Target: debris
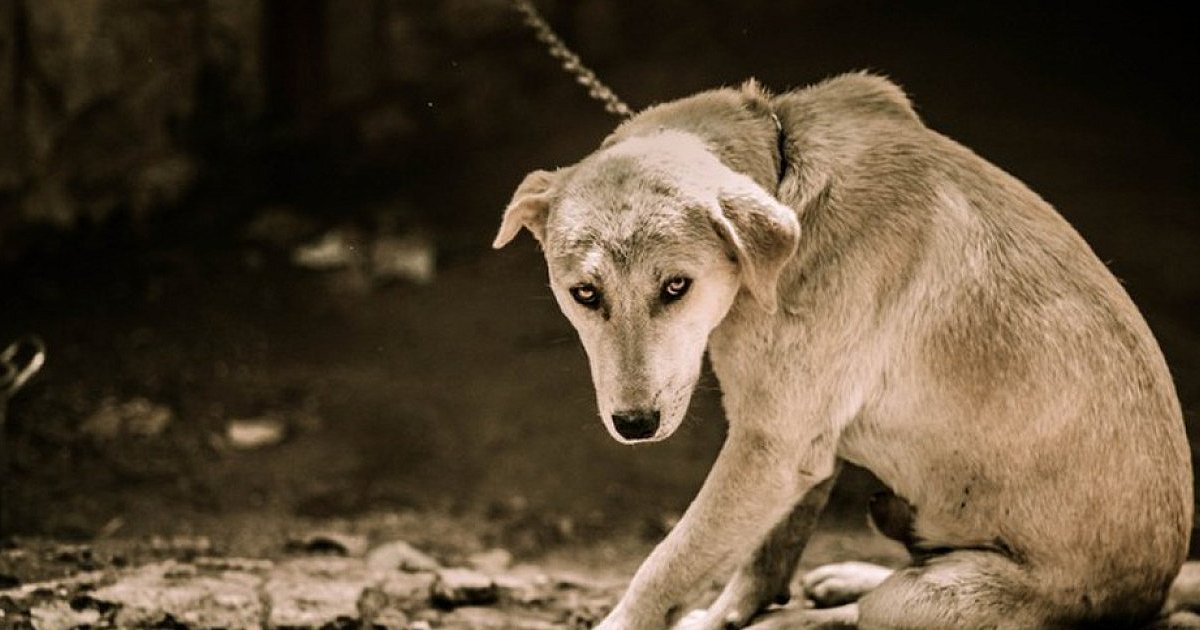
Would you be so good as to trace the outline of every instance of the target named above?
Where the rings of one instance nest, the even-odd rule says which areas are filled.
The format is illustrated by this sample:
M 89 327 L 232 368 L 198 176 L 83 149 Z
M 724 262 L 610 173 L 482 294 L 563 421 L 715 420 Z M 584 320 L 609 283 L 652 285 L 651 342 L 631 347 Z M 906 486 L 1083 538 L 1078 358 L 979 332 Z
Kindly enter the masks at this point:
M 413 282 L 419 284 L 428 284 L 433 281 L 435 273 L 435 249 L 429 238 L 416 234 L 402 236 L 380 236 L 371 246 L 371 262 L 372 274 L 376 280 L 385 282 L 398 280 Z
M 263 604 L 255 591 L 262 578 L 245 573 L 225 572 L 219 577 L 198 575 L 193 567 L 171 561 L 144 566 L 132 574 L 109 586 L 98 589 L 88 596 L 94 603 L 118 606 L 115 627 L 156 627 L 169 618 L 179 623 L 204 627 L 256 627 L 263 614 Z
M 433 601 L 435 605 L 446 608 L 473 605 L 490 604 L 497 601 L 497 591 L 492 579 L 481 573 L 469 569 L 457 568 L 448 568 L 437 571 L 437 578 L 433 587 Z
M 100 440 L 109 440 L 124 435 L 150 438 L 160 435 L 173 420 L 173 413 L 168 407 L 156 404 L 142 397 L 137 397 L 120 404 L 113 398 L 107 398 L 103 400 L 99 409 L 84 421 L 80 428 L 80 432 Z
M 464 606 L 456 609 L 443 618 L 441 627 L 449 629 L 476 630 L 496 630 L 514 628 L 521 628 L 527 630 L 550 630 L 563 627 L 553 622 L 551 617 L 531 612 L 502 610 L 495 608 L 476 606 Z
M 298 213 L 294 208 L 284 205 L 264 207 L 241 232 L 242 238 L 249 241 L 261 243 L 280 248 L 289 247 L 310 236 L 315 230 L 316 226 L 313 220 Z
M 364 627 L 383 630 L 405 630 L 410 628 L 409 618 L 401 611 L 391 608 L 385 608 L 370 616 L 369 623 Z
M 399 570 L 409 572 L 436 571 L 441 565 L 433 558 L 404 541 L 393 541 L 379 546 L 371 550 L 366 557 L 366 562 L 369 568 L 384 570 Z
M 63 628 L 90 627 L 98 625 L 101 620 L 101 613 L 94 609 L 87 609 L 77 610 L 64 601 L 55 601 L 39 606 L 35 606 L 30 609 L 31 620 L 35 628 Z
M 235 419 L 230 420 L 226 429 L 226 438 L 230 447 L 240 450 L 251 450 L 276 445 L 283 441 L 286 436 L 286 425 L 282 420 L 273 415 L 266 415 L 258 417 Z
M 270 570 L 276 565 L 272 560 L 233 557 L 199 556 L 192 561 L 197 567 L 205 570 L 234 571 L 253 573 L 265 572 Z
M 550 580 L 545 574 L 525 572 L 521 573 L 511 572 L 493 576 L 493 581 L 496 587 L 498 600 L 502 603 L 524 606 L 535 604 L 542 604 L 550 600 L 552 585 Z
M 263 587 L 263 592 L 271 603 L 267 627 L 307 628 L 346 627 L 359 621 L 359 600 L 364 591 L 374 583 L 371 573 L 365 570 L 361 561 L 341 558 L 305 558 L 287 562 L 277 567 Z
M 292 262 L 297 266 L 316 271 L 328 271 L 348 268 L 360 262 L 362 258 L 358 250 L 357 239 L 353 238 L 348 229 L 333 229 L 315 241 L 298 247 L 292 253 Z
M 404 610 L 412 611 L 427 607 L 430 601 L 433 587 L 436 577 L 431 573 L 404 573 L 394 572 L 389 574 L 376 586 L 376 590 L 384 597 L 389 605 Z
M 310 534 L 299 539 L 288 540 L 285 547 L 290 551 L 317 554 L 326 554 L 355 557 L 362 557 L 366 552 L 368 543 L 366 537 L 362 536 L 335 532 L 320 532 Z
M 510 567 L 513 561 L 513 555 L 507 550 L 500 548 L 495 548 L 484 551 L 475 553 L 469 556 L 467 560 L 468 565 L 479 571 L 490 574 L 494 574 L 502 572 Z
M 149 544 L 151 549 L 160 554 L 182 556 L 188 558 L 192 558 L 199 555 L 206 555 L 212 553 L 213 545 L 210 539 L 206 536 L 198 536 L 178 535 L 167 537 L 155 535 L 150 538 Z

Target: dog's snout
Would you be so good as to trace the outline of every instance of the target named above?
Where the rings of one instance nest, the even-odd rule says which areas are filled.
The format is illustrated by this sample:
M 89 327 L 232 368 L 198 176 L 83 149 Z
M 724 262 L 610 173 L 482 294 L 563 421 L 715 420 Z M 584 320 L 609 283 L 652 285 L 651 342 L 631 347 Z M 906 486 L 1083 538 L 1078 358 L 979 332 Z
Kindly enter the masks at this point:
M 641 439 L 650 437 L 657 431 L 660 421 L 660 414 L 658 410 L 633 410 L 612 413 L 613 425 L 618 434 L 627 439 Z

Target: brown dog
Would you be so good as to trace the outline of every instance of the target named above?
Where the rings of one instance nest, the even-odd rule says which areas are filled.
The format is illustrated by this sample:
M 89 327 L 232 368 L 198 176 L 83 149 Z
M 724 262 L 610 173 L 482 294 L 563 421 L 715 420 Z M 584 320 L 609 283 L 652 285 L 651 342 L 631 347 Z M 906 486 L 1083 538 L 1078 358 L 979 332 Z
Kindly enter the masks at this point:
M 1049 205 L 1008 174 L 923 125 L 898 87 L 881 78 L 854 73 L 772 98 L 751 82 L 739 90 L 716 90 L 648 109 L 619 127 L 596 152 L 572 167 L 527 176 L 506 212 L 495 245 L 503 246 L 524 226 L 543 244 L 554 296 L 578 331 L 589 357 L 603 423 L 622 443 L 664 439 L 682 420 L 706 349 L 722 386 L 729 436 L 702 490 L 677 526 L 646 560 L 602 628 L 661 628 L 683 595 L 731 555 L 747 558 L 713 606 L 687 623 L 698 628 L 741 626 L 786 589 L 842 459 L 868 468 L 896 492 L 901 522 L 884 527 L 907 538 L 919 561 L 904 570 L 855 577 L 856 567 L 836 567 L 807 581 L 815 593 L 844 583 L 868 592 L 838 615 L 865 628 L 1024 628 L 1137 623 L 1155 616 L 1184 558 L 1192 515 L 1190 455 L 1172 379 L 1150 331 L 1123 289 L 1078 235 Z

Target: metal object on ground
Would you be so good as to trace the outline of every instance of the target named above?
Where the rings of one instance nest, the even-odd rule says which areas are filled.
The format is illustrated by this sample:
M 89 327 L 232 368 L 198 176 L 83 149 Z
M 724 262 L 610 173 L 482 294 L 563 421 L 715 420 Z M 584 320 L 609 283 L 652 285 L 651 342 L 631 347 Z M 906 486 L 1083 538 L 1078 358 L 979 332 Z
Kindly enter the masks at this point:
M 4 484 L 7 479 L 7 457 L 5 439 L 6 412 L 9 399 L 21 389 L 41 368 L 45 364 L 46 350 L 44 342 L 36 336 L 28 335 L 15 341 L 0 353 L 0 533 L 4 533 Z
M 44 364 L 46 351 L 45 344 L 38 336 L 29 335 L 12 342 L 0 355 L 0 399 L 4 404 L 14 394 L 33 376 L 37 373 Z M 0 404 L 0 415 L 4 407 Z

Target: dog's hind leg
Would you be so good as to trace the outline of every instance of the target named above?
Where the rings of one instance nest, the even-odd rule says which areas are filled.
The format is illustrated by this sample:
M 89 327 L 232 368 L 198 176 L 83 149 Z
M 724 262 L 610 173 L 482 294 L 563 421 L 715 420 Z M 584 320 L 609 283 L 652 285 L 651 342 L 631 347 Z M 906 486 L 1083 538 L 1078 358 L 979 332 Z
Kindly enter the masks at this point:
M 789 586 L 799 560 L 840 471 L 840 464 L 830 477 L 813 487 L 783 520 L 773 528 L 748 561 L 737 570 L 718 597 L 706 611 L 694 611 L 677 626 L 677 630 L 708 630 L 743 626 L 761 610 L 772 603 L 785 604 L 790 598 Z
M 894 571 L 890 568 L 870 563 L 855 561 L 848 561 L 824 565 L 810 571 L 803 576 L 802 583 L 807 596 L 819 607 L 826 608 L 854 602 L 883 582 Z M 875 529 L 884 535 L 905 545 L 913 554 L 917 541 L 914 531 L 915 510 L 912 505 L 889 490 L 872 495 L 870 502 L 870 517 Z
M 1029 566 L 1020 564 L 1001 553 L 981 550 L 957 550 L 925 559 L 924 563 L 898 570 L 859 600 L 859 629 L 864 630 L 987 628 L 997 630 L 1039 628 L 1069 628 L 1086 618 L 1086 612 L 1069 604 L 1061 593 L 1055 595 L 1050 575 Z

